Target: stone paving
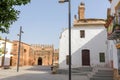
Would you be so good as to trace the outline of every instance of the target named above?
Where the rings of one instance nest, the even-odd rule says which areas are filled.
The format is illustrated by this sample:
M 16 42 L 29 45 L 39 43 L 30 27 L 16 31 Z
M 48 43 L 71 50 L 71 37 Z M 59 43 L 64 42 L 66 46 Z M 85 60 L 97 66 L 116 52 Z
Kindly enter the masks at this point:
M 0 72 L 0 80 L 68 80 L 68 75 L 60 74 L 51 74 L 51 70 L 49 66 L 29 66 L 25 67 L 21 67 L 19 68 L 19 72 L 17 72 L 16 67 L 12 67 L 11 69 L 2 69 L 1 67 Z M 74 75 L 70 76 L 72 77 L 72 80 L 89 80 L 87 76 Z

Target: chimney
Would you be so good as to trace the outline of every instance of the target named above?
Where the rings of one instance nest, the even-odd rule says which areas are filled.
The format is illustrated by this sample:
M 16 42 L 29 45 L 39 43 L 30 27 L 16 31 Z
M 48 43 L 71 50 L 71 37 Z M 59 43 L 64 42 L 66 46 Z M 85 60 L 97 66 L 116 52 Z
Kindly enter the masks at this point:
M 84 19 L 85 11 L 85 4 L 82 2 L 81 2 L 78 8 L 78 17 L 79 21 L 80 19 Z
M 111 15 L 111 9 L 109 7 L 107 10 L 107 17 Z
M 110 3 L 112 3 L 112 0 L 109 0 Z

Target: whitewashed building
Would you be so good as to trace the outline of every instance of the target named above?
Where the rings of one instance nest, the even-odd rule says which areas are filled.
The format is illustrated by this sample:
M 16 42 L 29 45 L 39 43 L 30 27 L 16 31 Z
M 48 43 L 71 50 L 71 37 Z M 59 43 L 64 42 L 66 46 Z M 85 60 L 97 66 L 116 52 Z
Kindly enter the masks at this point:
M 116 80 L 120 80 L 120 0 L 109 0 L 111 4 L 111 6 L 112 7 L 108 8 L 108 15 L 107 13 L 108 18 L 105 26 L 107 28 L 108 38 L 108 43 L 107 41 L 108 45 L 108 52 L 110 55 L 111 64 L 114 70 L 114 79 Z
M 101 19 L 88 19 L 84 18 L 85 9 L 85 5 L 86 4 L 82 3 L 79 5 L 78 12 L 78 20 L 75 15 L 74 23 L 73 27 L 71 29 L 71 60 L 72 68 L 79 67 L 87 66 L 96 67 L 109 67 L 110 60 L 109 59 L 109 54 L 107 54 L 107 32 L 104 26 L 105 22 L 105 20 Z M 61 33 L 60 37 L 59 48 L 59 69 L 68 68 L 69 49 L 68 37 L 68 29 L 66 29 Z
M 10 59 L 12 55 L 11 56 L 12 48 L 12 42 L 11 42 L 7 40 L 6 43 L 6 50 L 5 47 L 5 40 L 4 39 L 0 39 L 0 66 L 10 66 Z M 5 53 L 4 55 L 4 51 L 5 49 Z M 4 59 L 4 57 L 5 57 L 5 58 Z

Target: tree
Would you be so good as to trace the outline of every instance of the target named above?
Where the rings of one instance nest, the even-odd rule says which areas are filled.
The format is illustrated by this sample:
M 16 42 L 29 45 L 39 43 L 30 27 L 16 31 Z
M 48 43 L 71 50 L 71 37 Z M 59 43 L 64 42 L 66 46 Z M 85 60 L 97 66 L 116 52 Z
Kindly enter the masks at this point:
M 19 13 L 21 12 L 17 10 L 16 11 L 15 6 L 19 6 L 28 4 L 30 1 L 31 0 L 0 0 L 0 32 L 4 33 L 8 33 L 9 31 L 10 25 L 14 23 L 13 22 L 17 21 Z
M 1 47 L 0 50 L 0 54 L 4 54 L 4 47 Z

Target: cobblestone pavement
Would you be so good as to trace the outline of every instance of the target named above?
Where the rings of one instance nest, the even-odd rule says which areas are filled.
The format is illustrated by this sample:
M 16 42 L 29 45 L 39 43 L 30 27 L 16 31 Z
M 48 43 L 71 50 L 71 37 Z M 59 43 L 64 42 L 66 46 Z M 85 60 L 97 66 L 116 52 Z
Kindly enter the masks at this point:
M 12 67 L 11 69 L 2 69 L 1 67 L 0 72 L 0 80 L 68 80 L 68 75 L 58 74 L 51 74 L 51 70 L 49 66 L 29 66 L 25 67 L 21 67 L 19 68 L 19 72 L 16 71 L 16 67 Z M 72 80 L 87 80 L 89 79 L 85 76 L 76 75 L 72 75 Z

